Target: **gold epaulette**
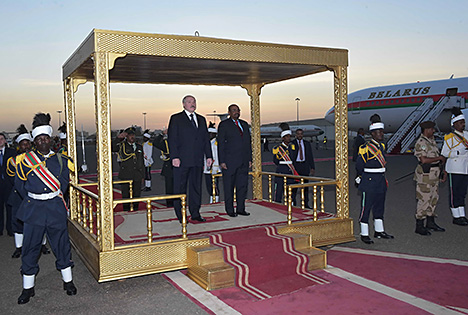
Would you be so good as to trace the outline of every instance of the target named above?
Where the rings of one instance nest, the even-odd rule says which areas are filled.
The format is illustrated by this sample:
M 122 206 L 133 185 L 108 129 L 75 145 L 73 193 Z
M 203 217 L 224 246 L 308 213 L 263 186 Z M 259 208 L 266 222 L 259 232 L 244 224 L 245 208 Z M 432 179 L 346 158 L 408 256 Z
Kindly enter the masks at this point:
M 452 133 L 448 133 L 450 134 L 446 134 L 444 137 L 445 142 L 446 141 L 454 137 L 454 134 Z
M 75 170 L 75 165 L 71 158 L 67 155 L 63 154 L 60 155 L 67 160 L 67 166 L 71 172 L 74 172 Z
M 272 154 L 276 155 L 276 153 L 277 155 L 279 151 L 278 147 L 274 147 L 272 150 Z

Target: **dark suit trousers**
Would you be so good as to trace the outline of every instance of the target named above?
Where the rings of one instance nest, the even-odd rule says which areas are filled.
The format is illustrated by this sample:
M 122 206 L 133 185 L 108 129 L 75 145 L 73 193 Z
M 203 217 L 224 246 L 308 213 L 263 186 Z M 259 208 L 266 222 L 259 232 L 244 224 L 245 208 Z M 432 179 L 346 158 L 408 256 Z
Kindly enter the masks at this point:
M 180 166 L 182 167 L 174 167 L 173 170 L 174 190 L 174 194 L 187 194 L 187 184 L 189 185 L 188 206 L 192 219 L 200 217 L 199 211 L 201 204 L 202 180 L 203 171 L 203 167 L 199 166 L 186 167 Z M 182 218 L 181 207 L 181 203 L 180 199 L 174 199 L 174 209 L 177 217 L 181 222 Z
M 295 164 L 295 168 L 299 175 L 305 176 L 309 176 L 310 174 L 310 169 L 306 164 L 305 162 L 296 162 Z M 300 207 L 301 203 L 300 201 L 301 191 L 298 189 L 293 189 L 292 191 L 292 195 L 293 203 L 295 206 L 299 205 Z M 308 208 L 309 206 L 309 189 L 305 187 L 304 191 L 305 199 L 305 207 Z M 299 202 L 297 202 L 296 197 L 297 193 L 299 196 Z M 308 182 L 308 180 L 304 180 L 304 184 Z
M 140 179 L 138 180 L 133 180 L 132 187 L 133 197 L 140 197 L 141 195 L 141 181 Z M 129 184 L 122 184 L 121 186 L 122 194 L 122 198 L 127 199 L 125 198 L 130 198 L 130 188 Z M 128 204 L 123 204 L 123 208 L 125 212 L 130 210 L 130 203 L 126 203 Z M 139 202 L 134 202 L 133 205 L 133 209 L 134 211 L 138 210 L 139 206 Z
M 236 211 L 239 213 L 245 212 L 245 201 L 247 193 L 248 185 L 248 164 L 245 163 L 240 166 L 236 168 L 233 168 L 228 166 L 228 170 L 222 169 L 223 178 L 225 201 L 225 209 L 228 214 L 234 214 L 233 195 L 234 197 L 234 186 L 236 189 L 236 201 L 237 207 Z
M 12 209 L 10 205 L 7 205 L 7 201 L 9 196 L 10 190 L 11 189 L 7 189 L 6 181 L 2 181 L 0 184 L 0 234 L 2 234 L 5 226 L 7 233 L 11 234 L 13 233 L 12 228 Z

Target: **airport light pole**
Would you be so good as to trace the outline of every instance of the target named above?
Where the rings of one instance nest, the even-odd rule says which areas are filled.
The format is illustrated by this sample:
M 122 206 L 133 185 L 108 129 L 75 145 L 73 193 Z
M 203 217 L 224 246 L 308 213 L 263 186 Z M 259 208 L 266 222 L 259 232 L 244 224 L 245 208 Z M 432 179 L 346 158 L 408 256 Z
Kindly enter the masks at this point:
M 144 126 L 143 131 L 147 130 L 146 129 L 146 114 L 148 113 L 144 112 L 142 113 L 144 117 Z
M 57 112 L 59 115 L 59 124 L 58 126 L 60 129 L 61 125 L 61 116 L 62 110 L 58 110 Z
M 299 121 L 299 104 L 300 100 L 301 99 L 297 98 L 294 100 L 296 101 L 297 111 L 297 121 Z

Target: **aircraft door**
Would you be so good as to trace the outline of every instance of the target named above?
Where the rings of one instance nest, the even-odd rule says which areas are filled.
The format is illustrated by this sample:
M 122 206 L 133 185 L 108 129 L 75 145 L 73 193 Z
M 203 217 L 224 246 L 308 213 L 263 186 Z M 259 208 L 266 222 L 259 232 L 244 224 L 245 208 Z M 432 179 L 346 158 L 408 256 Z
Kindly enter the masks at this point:
M 352 103 L 352 114 L 360 114 L 361 101 L 361 97 L 354 97 Z

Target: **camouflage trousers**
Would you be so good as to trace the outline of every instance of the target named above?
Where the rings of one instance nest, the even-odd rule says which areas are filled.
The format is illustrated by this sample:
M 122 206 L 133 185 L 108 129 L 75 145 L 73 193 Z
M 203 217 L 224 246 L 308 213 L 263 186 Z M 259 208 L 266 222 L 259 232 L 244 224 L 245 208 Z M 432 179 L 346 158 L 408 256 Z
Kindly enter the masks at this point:
M 417 201 L 416 216 L 417 219 L 424 219 L 428 216 L 435 216 L 435 211 L 439 198 L 439 181 L 440 169 L 437 167 L 432 167 L 429 173 L 423 173 L 422 169 L 419 165 L 416 169 L 414 178 L 416 181 L 416 197 Z

